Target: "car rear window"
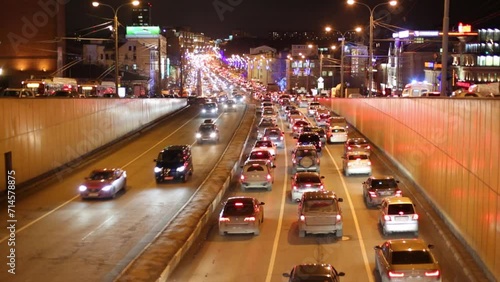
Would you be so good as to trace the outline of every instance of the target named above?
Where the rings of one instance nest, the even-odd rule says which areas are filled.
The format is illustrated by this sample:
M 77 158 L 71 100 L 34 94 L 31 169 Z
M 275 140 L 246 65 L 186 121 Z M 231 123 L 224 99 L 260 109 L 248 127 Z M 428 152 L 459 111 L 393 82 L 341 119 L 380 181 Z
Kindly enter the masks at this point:
M 366 155 L 349 155 L 348 158 L 350 160 L 367 160 L 369 157 Z
M 415 213 L 414 210 L 413 205 L 411 204 L 390 204 L 388 207 L 388 214 L 393 215 L 413 214 Z
M 253 159 L 265 159 L 270 157 L 269 152 L 267 151 L 257 151 L 255 152 L 251 152 L 250 154 L 250 158 Z
M 335 206 L 335 200 L 331 199 L 325 199 L 323 200 L 309 200 L 305 201 L 304 206 L 304 211 L 307 212 L 334 212 L 338 211 L 337 206 L 336 204 Z
M 296 152 L 296 156 L 299 157 L 312 156 L 316 156 L 317 154 L 316 150 L 299 150 Z
M 319 136 L 315 134 L 301 134 L 298 140 L 298 141 L 302 143 L 303 142 L 319 142 Z
M 241 216 L 253 214 L 254 209 L 252 201 L 250 200 L 242 199 L 244 200 L 238 200 L 228 201 L 224 207 L 223 216 Z
M 394 188 L 398 186 L 396 181 L 393 179 L 389 179 L 375 180 L 376 179 L 372 180 L 371 185 L 374 188 Z
M 334 133 L 344 133 L 345 131 L 345 129 L 341 128 L 335 128 L 337 129 L 332 129 L 331 132 Z
M 426 264 L 433 263 L 430 253 L 426 251 L 420 250 L 413 250 L 411 251 L 397 251 L 392 253 L 392 264 Z
M 253 166 L 249 166 L 246 171 L 248 172 L 252 172 L 259 171 L 259 172 L 264 171 L 264 168 L 260 165 L 251 165 Z
M 311 175 L 307 174 L 308 175 L 300 175 L 297 177 L 297 181 L 300 182 L 319 183 L 320 183 L 320 179 L 319 176 L 315 175 Z

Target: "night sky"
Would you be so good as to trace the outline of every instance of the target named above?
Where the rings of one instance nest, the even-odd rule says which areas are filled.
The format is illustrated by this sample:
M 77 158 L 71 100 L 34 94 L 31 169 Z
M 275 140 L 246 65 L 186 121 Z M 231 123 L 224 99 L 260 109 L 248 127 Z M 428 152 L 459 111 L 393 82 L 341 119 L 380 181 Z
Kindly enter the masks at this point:
M 321 31 L 327 24 L 341 31 L 349 30 L 359 25 L 366 26 L 369 21 L 369 12 L 366 7 L 359 5 L 348 6 L 345 0 L 296 1 L 282 0 L 151 0 L 152 8 L 152 24 L 156 25 L 177 27 L 188 26 L 195 32 L 202 32 L 214 38 L 226 38 L 233 30 L 238 29 L 250 32 L 251 34 L 265 36 L 272 30 L 287 31 L 302 30 Z M 375 20 L 385 15 L 384 22 L 395 27 L 418 30 L 440 29 L 443 21 L 444 0 L 400 0 L 396 9 L 388 6 L 378 6 L 375 11 Z M 488 27 L 500 28 L 500 0 L 478 0 L 474 1 L 450 0 L 450 28 L 456 27 L 458 22 L 471 23 L 473 29 Z M 105 7 L 93 8 L 90 1 L 84 0 L 69 0 L 66 9 L 68 34 L 83 28 L 87 28 L 103 22 L 102 17 L 108 18 L 112 17 L 111 9 Z M 120 22 L 126 25 L 130 18 L 126 7 L 122 7 L 119 13 Z M 363 0 L 362 2 L 372 7 L 385 1 L 375 0 Z M 121 0 L 102 1 L 115 7 L 127 1 Z M 392 11 L 388 16 L 385 11 Z

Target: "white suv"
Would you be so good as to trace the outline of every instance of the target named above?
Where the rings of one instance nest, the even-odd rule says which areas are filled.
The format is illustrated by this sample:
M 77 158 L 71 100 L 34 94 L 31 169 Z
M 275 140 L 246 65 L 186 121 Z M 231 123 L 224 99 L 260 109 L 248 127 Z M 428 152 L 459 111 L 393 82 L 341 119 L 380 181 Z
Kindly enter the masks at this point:
M 379 217 L 379 223 L 383 234 L 387 235 L 394 232 L 413 232 L 418 237 L 418 222 L 419 216 L 416 212 L 415 207 L 410 198 L 406 197 L 388 197 L 382 200 Z
M 241 174 L 240 178 L 241 188 L 244 191 L 249 188 L 264 188 L 270 191 L 274 182 L 273 171 L 274 166 L 269 163 L 271 162 L 261 161 L 251 161 L 243 165 Z

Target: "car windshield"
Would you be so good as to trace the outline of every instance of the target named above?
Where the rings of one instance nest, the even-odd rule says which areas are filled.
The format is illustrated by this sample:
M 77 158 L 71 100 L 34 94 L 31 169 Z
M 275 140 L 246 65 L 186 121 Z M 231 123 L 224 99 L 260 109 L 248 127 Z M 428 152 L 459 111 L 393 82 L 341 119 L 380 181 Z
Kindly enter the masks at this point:
M 368 155 L 349 155 L 348 158 L 350 160 L 366 160 L 368 159 Z
M 113 177 L 114 172 L 112 171 L 98 171 L 92 173 L 89 178 L 92 180 L 101 180 L 112 179 Z
M 377 189 L 384 188 L 394 188 L 398 186 L 396 180 L 392 179 L 373 179 L 371 183 L 371 185 L 372 187 Z
M 415 214 L 413 205 L 408 203 L 409 204 L 390 204 L 388 208 L 388 214 L 393 215 Z
M 337 209 L 337 205 L 335 205 L 335 201 L 332 199 L 322 199 L 320 200 L 309 200 L 305 201 L 304 207 L 304 211 L 307 212 L 334 212 L 338 211 Z
M 164 152 L 159 154 L 159 156 L 157 160 L 159 162 L 177 162 L 183 159 L 182 151 L 178 150 L 165 150 Z
M 254 211 L 252 200 L 248 199 L 234 199 L 236 200 L 231 200 L 227 202 L 224 208 L 223 215 L 224 216 L 239 216 L 252 215 Z
M 214 130 L 214 126 L 210 124 L 204 124 L 200 126 L 199 130 L 203 132 L 213 131 Z
M 397 251 L 392 253 L 392 264 L 428 264 L 433 263 L 432 257 L 431 257 L 430 253 L 424 250 L 414 250 L 410 251 Z
M 267 141 L 257 141 L 255 145 L 255 147 L 272 147 L 272 143 Z
M 216 104 L 211 102 L 210 103 L 206 103 L 204 106 L 204 107 L 209 109 L 217 107 L 216 106 Z

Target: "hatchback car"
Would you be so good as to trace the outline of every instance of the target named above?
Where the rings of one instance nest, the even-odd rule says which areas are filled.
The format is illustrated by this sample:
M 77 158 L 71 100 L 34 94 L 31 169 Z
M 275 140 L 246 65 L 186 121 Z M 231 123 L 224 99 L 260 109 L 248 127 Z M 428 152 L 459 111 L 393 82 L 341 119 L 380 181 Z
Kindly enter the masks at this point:
M 198 144 L 199 143 L 200 144 L 206 141 L 208 142 L 212 142 L 217 143 L 220 139 L 219 130 L 216 124 L 212 123 L 208 123 L 204 122 L 199 127 L 195 135 Z
M 166 181 L 177 179 L 181 179 L 184 183 L 187 181 L 189 176 L 193 175 L 193 166 L 191 150 L 191 145 L 170 145 L 163 149 L 158 155 L 157 159 L 153 159 L 156 164 L 154 170 L 156 182 L 159 183 Z
M 277 156 L 277 148 L 275 144 L 270 140 L 259 140 L 257 141 L 256 141 L 253 148 L 256 149 L 261 149 L 268 150 L 274 158 L 275 160 Z
M 297 172 L 291 177 L 292 181 L 291 186 L 291 195 L 292 201 L 299 202 L 301 199 L 304 192 L 309 192 L 324 191 L 324 184 L 323 182 L 324 176 L 320 176 L 320 174 L 315 172 Z
M 305 145 L 303 146 L 297 146 L 292 152 L 292 173 L 301 172 L 315 172 L 320 173 L 320 157 L 317 152 L 315 145 Z
M 355 151 L 356 152 L 350 152 L 346 153 L 343 157 L 343 172 L 345 176 L 349 176 L 353 174 L 364 174 L 371 175 L 372 171 L 371 164 L 368 153 Z
M 411 281 L 434 282 L 441 282 L 441 270 L 438 262 L 431 251 L 434 245 L 428 245 L 421 239 L 397 239 L 385 241 L 382 245 L 374 247 L 375 251 L 375 267 L 380 276 L 382 281 Z
M 339 272 L 330 264 L 301 264 L 293 267 L 290 273 L 283 273 L 283 277 L 289 278 L 288 282 L 305 282 L 309 281 L 318 282 L 340 282 L 340 277 L 345 276 L 345 272 Z
M 119 168 L 115 168 L 111 169 L 97 169 L 92 171 L 89 176 L 85 178 L 85 182 L 79 186 L 79 192 L 82 199 L 93 198 L 114 198 L 119 191 L 126 188 L 127 176 L 126 171 Z
M 348 137 L 347 130 L 346 132 L 345 128 L 338 126 L 333 126 L 335 127 L 330 127 L 328 132 L 327 137 L 328 143 L 332 144 L 333 143 L 344 143 L 347 141 Z
M 292 128 L 292 134 L 293 138 L 298 138 L 301 133 L 302 133 L 303 127 L 308 126 L 310 126 L 310 123 L 305 120 L 299 119 L 301 120 L 296 120 L 292 125 L 291 130 Z
M 242 166 L 242 170 L 240 178 L 241 188 L 244 191 L 250 188 L 266 188 L 269 192 L 272 188 L 272 185 L 274 181 L 273 169 L 274 167 L 269 162 L 265 161 L 251 161 Z
M 245 162 L 246 163 L 253 161 L 264 161 L 268 162 L 272 165 L 274 165 L 274 156 L 266 149 L 262 149 L 256 148 L 258 149 L 252 149 L 252 150 L 248 156 L 248 157 Z
M 284 136 L 284 134 L 279 127 L 269 127 L 267 128 L 266 128 L 262 136 L 263 141 L 264 140 L 270 140 L 279 148 L 283 148 L 285 143 Z
M 372 207 L 381 204 L 382 200 L 385 198 L 393 196 L 402 196 L 402 192 L 398 186 L 399 181 L 392 176 L 370 176 L 367 180 L 363 182 L 363 195 L 365 203 L 368 207 Z
M 320 138 L 318 134 L 313 132 L 304 132 L 306 133 L 302 133 L 298 136 L 297 143 L 298 146 L 305 145 L 312 145 L 316 147 L 317 152 L 321 152 L 322 148 L 322 143 Z
M 367 152 L 369 155 L 371 151 L 371 147 L 368 142 L 365 138 L 349 138 L 346 142 L 344 146 L 344 153 L 350 152 L 357 151 Z
M 381 203 L 379 218 L 379 222 L 383 235 L 387 235 L 391 233 L 400 232 L 413 232 L 417 237 L 419 228 L 419 216 L 416 212 L 415 207 L 410 198 L 406 197 L 386 197 Z
M 252 233 L 255 235 L 259 235 L 261 225 L 264 219 L 264 202 L 259 202 L 256 198 L 250 197 L 231 197 L 224 203 L 222 211 L 220 212 L 218 226 L 219 224 L 219 234 L 222 235 L 233 233 L 239 234 L 244 233 Z

